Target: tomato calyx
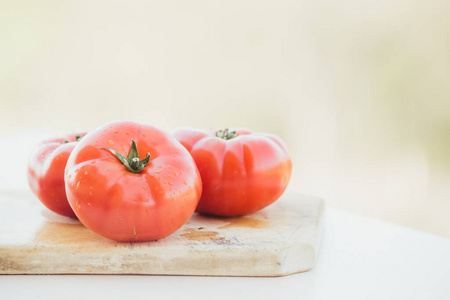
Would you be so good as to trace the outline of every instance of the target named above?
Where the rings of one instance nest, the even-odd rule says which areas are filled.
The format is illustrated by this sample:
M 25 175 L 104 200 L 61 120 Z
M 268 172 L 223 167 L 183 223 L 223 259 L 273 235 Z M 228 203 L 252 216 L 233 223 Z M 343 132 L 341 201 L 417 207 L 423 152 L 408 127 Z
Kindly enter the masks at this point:
M 131 143 L 131 148 L 128 157 L 126 157 L 123 155 L 112 149 L 108 148 L 101 148 L 101 150 L 106 150 L 110 152 L 118 158 L 123 164 L 127 170 L 134 173 L 138 173 L 142 171 L 147 164 L 148 164 L 151 157 L 150 153 L 148 151 L 145 158 L 141 160 L 139 158 L 138 152 L 136 144 L 134 140 L 132 140 Z
M 216 137 L 226 140 L 232 139 L 238 135 L 236 131 L 232 131 L 230 132 L 228 128 L 223 129 L 225 130 L 218 130 L 216 133 Z
M 76 142 L 80 141 L 83 137 L 83 135 L 76 135 L 75 138 L 75 142 Z M 61 143 L 64 144 L 69 143 L 69 141 L 67 140 L 65 140 Z

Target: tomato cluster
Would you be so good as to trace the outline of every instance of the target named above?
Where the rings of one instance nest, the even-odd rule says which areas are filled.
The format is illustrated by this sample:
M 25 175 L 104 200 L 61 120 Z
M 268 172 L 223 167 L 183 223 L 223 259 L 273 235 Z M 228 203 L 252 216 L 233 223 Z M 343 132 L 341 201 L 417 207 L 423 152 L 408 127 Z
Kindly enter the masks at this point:
M 33 152 L 29 160 L 28 177 L 31 189 L 47 208 L 61 215 L 78 218 L 85 226 L 101 236 L 118 241 L 149 241 L 167 237 L 181 227 L 195 211 L 220 216 L 238 216 L 253 213 L 276 201 L 284 191 L 289 181 L 292 167 L 290 158 L 283 141 L 274 135 L 258 133 L 243 129 L 217 130 L 209 132 L 192 129 L 179 129 L 170 134 L 150 125 L 127 121 L 115 121 L 88 133 L 83 132 L 43 142 Z

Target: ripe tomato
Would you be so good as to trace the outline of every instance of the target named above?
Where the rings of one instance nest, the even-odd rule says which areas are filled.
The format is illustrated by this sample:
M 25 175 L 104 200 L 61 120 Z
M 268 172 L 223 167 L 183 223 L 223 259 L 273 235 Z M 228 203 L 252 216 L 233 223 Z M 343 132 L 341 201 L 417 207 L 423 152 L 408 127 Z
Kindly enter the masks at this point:
M 65 191 L 64 176 L 64 171 L 68 158 L 76 144 L 78 139 L 85 135 L 85 131 L 79 133 L 75 133 L 62 137 L 43 141 L 35 148 L 30 157 L 28 164 L 28 182 L 32 191 L 47 208 L 58 214 L 70 217 L 76 217 L 68 202 Z
M 149 241 L 163 238 L 171 234 L 184 224 L 194 212 L 201 195 L 201 179 L 192 157 L 180 143 L 170 135 L 152 126 L 126 121 L 117 121 L 105 125 L 86 135 L 74 149 L 68 161 L 65 174 L 67 195 L 69 202 L 80 221 L 88 228 L 98 234 L 110 239 L 120 241 Z
M 292 166 L 290 157 L 282 140 L 274 135 L 262 133 L 255 133 L 249 130 L 237 129 L 229 130 L 215 130 L 209 132 L 192 129 L 178 129 L 172 133 L 185 147 L 191 154 L 195 161 L 201 175 L 203 186 L 203 193 L 196 211 L 221 216 L 238 216 L 252 213 L 261 209 L 277 200 L 285 190 L 290 178 Z

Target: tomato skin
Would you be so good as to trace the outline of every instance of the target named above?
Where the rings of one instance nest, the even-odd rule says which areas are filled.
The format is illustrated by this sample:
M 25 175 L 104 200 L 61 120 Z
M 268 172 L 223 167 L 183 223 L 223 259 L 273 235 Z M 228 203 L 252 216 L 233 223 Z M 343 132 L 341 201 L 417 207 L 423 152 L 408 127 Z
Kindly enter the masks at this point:
M 128 121 L 116 121 L 102 126 L 84 137 L 74 149 L 68 161 L 65 174 L 67 195 L 69 202 L 80 221 L 87 227 L 101 236 L 118 241 L 147 241 L 160 239 L 169 236 L 184 224 L 194 212 L 200 198 L 202 188 L 200 175 L 191 156 L 179 142 L 170 135 L 152 126 Z M 110 152 L 102 148 L 110 148 L 126 156 L 130 151 L 132 139 L 136 142 L 140 160 L 149 152 L 151 156 L 150 161 L 140 173 L 133 173 L 127 170 L 119 159 Z
M 59 138 L 46 140 L 42 142 L 33 150 L 28 162 L 28 182 L 31 190 L 47 208 L 58 214 L 69 217 L 75 218 L 76 216 L 73 211 L 68 202 L 65 191 L 64 172 L 67 161 L 73 149 L 77 143 L 76 136 L 84 136 L 86 132 L 73 133 Z
M 203 191 L 201 199 L 196 209 L 197 212 L 223 216 L 238 216 L 253 213 L 269 205 L 278 199 L 287 187 L 291 175 L 292 167 L 291 160 L 285 145 L 281 139 L 271 134 L 255 133 L 250 130 L 238 128 L 230 129 L 230 131 L 236 131 L 237 135 L 233 138 L 226 140 L 216 136 L 217 130 L 209 132 L 193 129 L 183 128 L 171 132 L 191 154 L 195 161 L 201 175 L 203 186 Z

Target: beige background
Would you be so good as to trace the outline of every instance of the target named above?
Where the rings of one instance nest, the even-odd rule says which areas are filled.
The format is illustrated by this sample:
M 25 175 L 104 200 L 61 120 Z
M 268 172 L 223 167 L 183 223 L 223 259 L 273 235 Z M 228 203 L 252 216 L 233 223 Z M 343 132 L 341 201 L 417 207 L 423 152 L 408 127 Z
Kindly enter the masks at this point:
M 11 159 L 16 155 L 26 156 L 32 144 L 46 134 L 81 129 L 91 130 L 110 120 L 129 119 L 151 123 L 167 130 L 180 126 L 210 127 L 243 126 L 280 135 L 290 147 L 294 164 L 294 174 L 289 189 L 324 197 L 329 205 L 449 237 L 450 232 L 450 6 L 447 0 L 415 1 L 411 0 L 277 1 L 216 1 L 212 0 L 166 1 L 26 1 L 9 0 L 0 2 L 0 134 L 3 150 L 7 155 L 0 176 L 0 188 L 24 187 L 26 159 Z M 13 151 L 14 141 L 24 146 Z

